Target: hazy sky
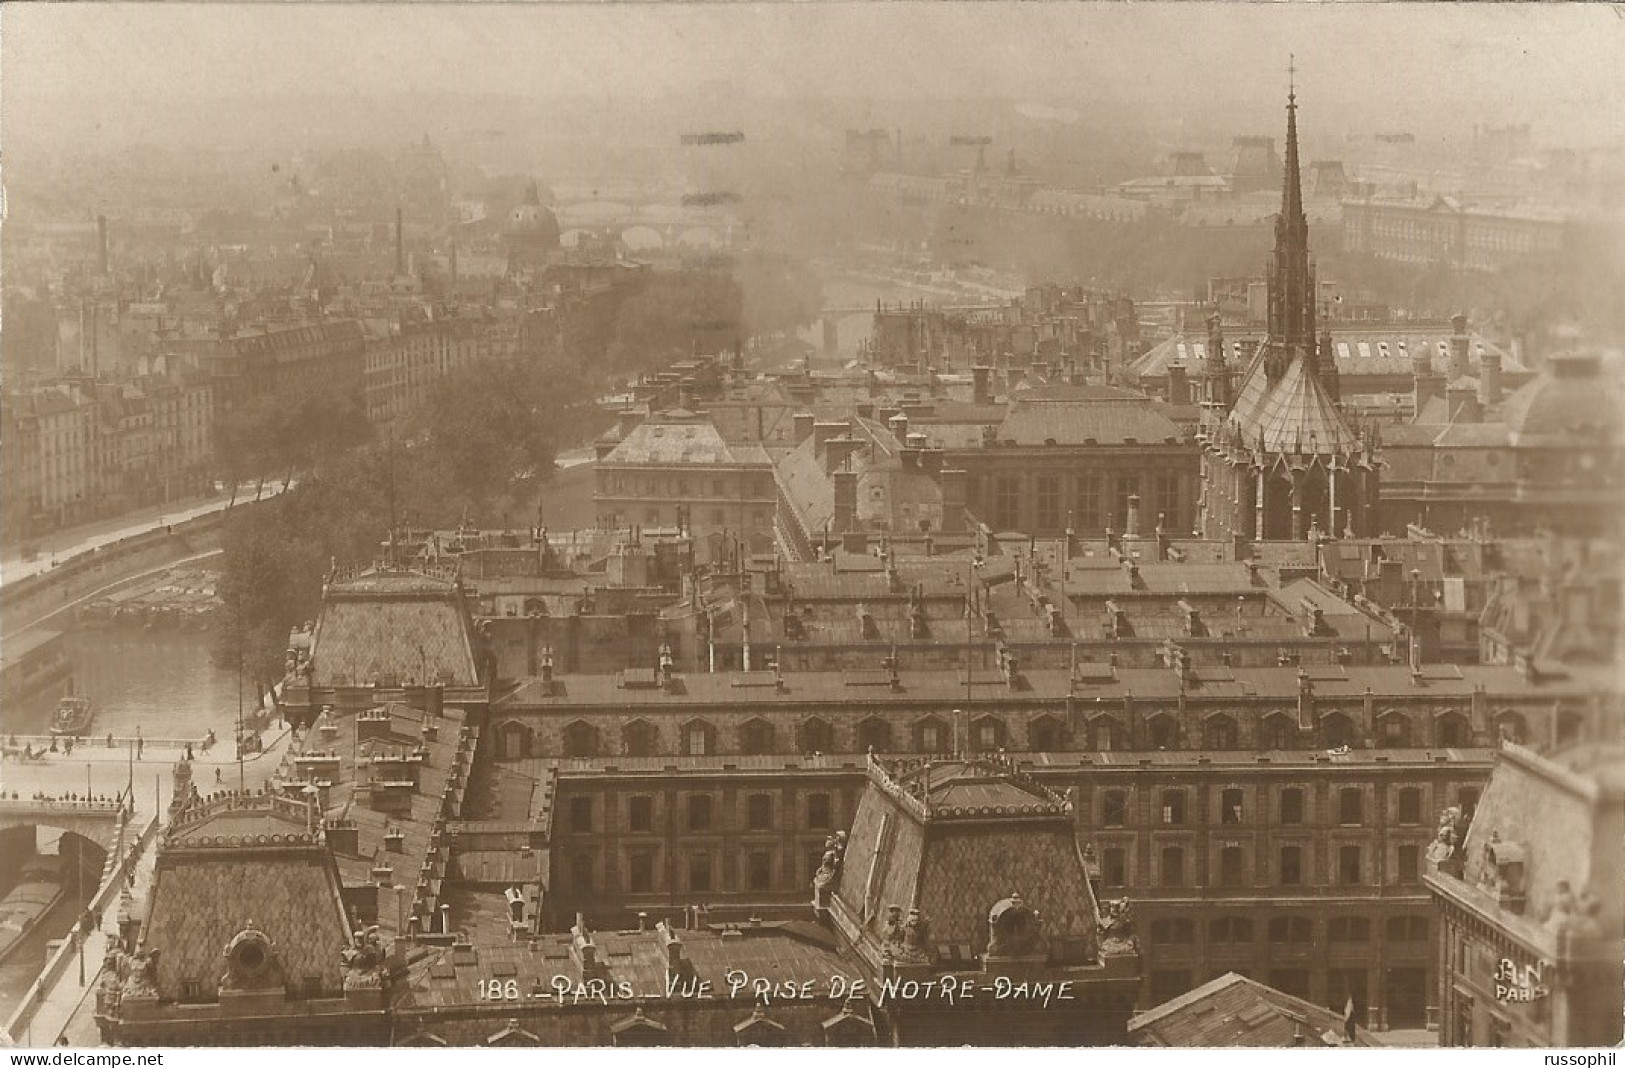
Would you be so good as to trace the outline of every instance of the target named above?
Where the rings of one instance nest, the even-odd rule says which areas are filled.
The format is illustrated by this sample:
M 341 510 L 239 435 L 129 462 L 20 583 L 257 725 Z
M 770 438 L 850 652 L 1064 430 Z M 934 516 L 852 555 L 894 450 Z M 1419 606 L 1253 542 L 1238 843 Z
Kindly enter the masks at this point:
M 535 4 L 6 4 L 0 14 L 0 75 L 9 107 L 24 108 L 41 92 L 155 98 L 302 93 L 378 95 L 404 91 L 657 97 L 721 83 L 749 95 L 928 97 L 979 95 L 1086 99 L 1107 86 L 1115 97 L 1279 99 L 1288 52 L 1296 52 L 1305 99 L 1367 100 L 1380 107 L 1437 96 L 1477 100 L 1488 111 L 1529 98 L 1586 105 L 1592 120 L 1616 131 L 1625 126 L 1625 5 L 1328 3 L 1260 4 L 1057 3 Z

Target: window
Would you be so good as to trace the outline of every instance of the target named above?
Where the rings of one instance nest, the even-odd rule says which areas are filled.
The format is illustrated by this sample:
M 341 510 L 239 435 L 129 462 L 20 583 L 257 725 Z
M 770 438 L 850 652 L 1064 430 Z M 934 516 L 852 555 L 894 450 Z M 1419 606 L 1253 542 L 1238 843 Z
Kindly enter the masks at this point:
M 1312 924 L 1309 918 L 1298 916 L 1275 916 L 1268 923 L 1268 941 L 1272 943 L 1289 944 L 1309 944 L 1312 940 Z
M 1335 943 L 1365 943 L 1370 941 L 1370 922 L 1362 917 L 1334 917 L 1328 923 L 1328 941 Z
M 1120 728 L 1116 720 L 1110 717 L 1102 717 L 1091 722 L 1088 727 L 1089 749 L 1099 752 L 1109 752 L 1120 748 Z
M 590 894 L 594 888 L 594 858 L 591 852 L 579 851 L 571 855 L 570 881 L 572 891 L 577 895 Z
M 1179 847 L 1164 847 L 1161 854 L 1161 885 L 1165 887 L 1179 887 L 1184 885 L 1184 856 L 1183 849 Z
M 1037 718 L 1030 724 L 1029 731 L 1030 749 L 1039 752 L 1055 752 L 1064 751 L 1067 747 L 1065 739 L 1065 727 L 1053 717 L 1046 715 Z
M 1413 943 L 1429 941 L 1429 920 L 1425 917 L 1407 916 L 1394 916 L 1387 919 L 1385 932 L 1387 942 Z
M 1447 713 L 1437 720 L 1437 744 L 1443 747 L 1458 747 L 1470 744 L 1470 732 L 1467 724 L 1463 717 L 1456 713 Z
M 1173 826 L 1183 825 L 1185 821 L 1185 795 L 1183 791 L 1177 790 L 1163 791 L 1162 798 L 1162 824 Z
M 1558 713 L 1555 730 L 1557 744 L 1563 746 L 1580 740 L 1582 734 L 1584 721 L 1581 714 L 1572 710 L 1563 710 Z
M 1110 790 L 1105 793 L 1103 799 L 1103 825 L 1110 827 L 1121 827 L 1126 825 L 1128 805 L 1126 792 L 1121 790 Z
M 654 854 L 651 849 L 632 850 L 628 856 L 628 890 L 635 893 L 649 893 L 653 888 Z
M 756 851 L 748 854 L 747 867 L 747 886 L 750 891 L 768 891 L 771 887 L 772 854 L 766 851 Z
M 1225 788 L 1221 794 L 1221 822 L 1225 824 L 1241 824 L 1243 815 L 1243 791 L 1239 788 Z
M 1359 1017 L 1367 1005 L 1367 970 L 1363 968 L 1356 969 L 1327 969 L 1327 1002 L 1341 1012 L 1347 1003 L 1352 999 L 1356 1013 L 1355 1022 L 1360 1023 Z
M 1528 736 L 1527 724 L 1521 715 L 1508 709 L 1495 718 L 1499 736 L 1503 739 L 1517 743 L 1524 743 Z
M 1019 508 L 1021 493 L 1021 478 L 1014 476 L 999 476 L 994 480 L 995 492 L 993 512 L 994 526 L 1001 530 L 1011 530 L 1020 527 Z
M 564 729 L 564 753 L 565 757 L 582 758 L 596 756 L 599 748 L 599 733 L 597 727 L 584 721 L 575 721 Z
M 1359 885 L 1362 881 L 1362 851 L 1359 845 L 1346 845 L 1340 847 L 1338 853 L 1338 860 L 1339 882 L 1344 885 Z
M 1081 530 L 1099 530 L 1104 526 L 1102 514 L 1101 489 L 1099 476 L 1092 474 L 1078 476 L 1076 484 L 1078 509 L 1076 518 Z
M 1103 886 L 1113 888 L 1126 886 L 1126 850 L 1120 847 L 1108 847 L 1101 853 L 1101 874 Z
M 1401 712 L 1391 711 L 1383 716 L 1380 722 L 1380 737 L 1382 746 L 1386 748 L 1404 748 L 1412 745 L 1410 719 Z
M 1178 748 L 1178 726 L 1172 717 L 1164 715 L 1154 716 L 1149 722 L 1151 747 L 1158 750 L 1170 750 Z
M 1151 1001 L 1156 1005 L 1173 999 L 1192 989 L 1194 985 L 1191 972 L 1187 970 L 1153 970 L 1150 975 Z
M 749 797 L 747 803 L 747 824 L 749 829 L 754 831 L 771 830 L 773 823 L 773 798 L 766 794 L 754 794 Z
M 628 723 L 623 729 L 623 745 L 626 756 L 652 756 L 656 754 L 656 731 L 652 724 L 640 719 Z
M 690 830 L 706 830 L 710 828 L 712 820 L 712 797 L 705 794 L 696 794 L 690 796 L 688 800 L 688 825 Z
M 1139 481 L 1136 475 L 1119 475 L 1115 480 L 1115 497 L 1113 502 L 1115 527 L 1119 530 L 1126 528 L 1130 496 L 1139 496 Z
M 1178 945 L 1194 943 L 1194 926 L 1191 920 L 1180 918 L 1154 920 L 1151 925 L 1151 943 L 1159 945 Z
M 1282 992 L 1292 996 L 1307 999 L 1309 995 L 1309 972 L 1305 969 L 1289 968 L 1291 969 L 1272 969 L 1269 973 L 1269 985 Z
M 1422 790 L 1418 787 L 1404 787 L 1399 790 L 1398 797 L 1396 818 L 1398 823 L 1402 825 L 1417 825 L 1421 823 L 1422 801 Z
M 759 718 L 753 718 L 742 725 L 740 733 L 741 752 L 746 755 L 764 755 L 773 752 L 774 730 L 771 724 Z
M 858 742 L 860 751 L 866 752 L 871 749 L 877 752 L 885 752 L 891 748 L 891 726 L 884 720 L 874 717 L 862 721 L 858 726 Z
M 808 796 L 807 803 L 807 824 L 809 829 L 816 830 L 824 830 L 830 828 L 832 821 L 832 809 L 831 796 L 826 793 L 813 793 Z
M 833 727 L 822 718 L 814 717 L 802 723 L 798 732 L 799 750 L 805 754 L 832 752 L 835 748 Z
M 1463 818 L 1470 821 L 1475 813 L 1480 794 L 1478 788 L 1468 787 L 1462 787 L 1457 790 L 1457 804 L 1461 809 Z
M 711 891 L 711 858 L 709 853 L 690 853 L 689 862 L 689 890 L 694 891 Z
M 1346 787 L 1340 790 L 1338 807 L 1339 823 L 1343 825 L 1357 825 L 1363 822 L 1363 794 L 1360 787 Z
M 916 726 L 915 731 L 916 751 L 926 753 L 939 753 L 945 750 L 944 740 L 945 734 L 942 723 L 933 717 L 920 721 Z
M 1321 725 L 1323 740 L 1327 748 L 1335 749 L 1353 745 L 1354 733 L 1352 722 L 1344 715 L 1334 712 L 1322 717 Z
M 1060 505 L 1061 497 L 1059 476 L 1041 475 L 1034 479 L 1035 525 L 1039 532 L 1050 532 L 1059 530 L 1061 526 Z
M 1220 884 L 1226 887 L 1239 887 L 1245 885 L 1244 852 L 1240 846 L 1226 846 L 1220 850 Z
M 571 798 L 570 809 L 570 822 L 571 830 L 575 832 L 591 832 L 592 826 L 593 800 L 587 797 Z
M 976 736 L 976 745 L 978 749 L 989 751 L 1002 747 L 1004 743 L 1004 725 L 1002 721 L 991 717 L 986 717 L 977 721 L 975 726 Z
M 1179 476 L 1172 474 L 1159 474 L 1156 479 L 1157 507 L 1158 517 L 1172 529 L 1179 529 L 1181 516 L 1179 488 Z
M 1245 917 L 1220 917 L 1210 922 L 1209 935 L 1210 942 L 1224 944 L 1247 943 L 1253 940 L 1253 925 L 1251 920 Z
M 653 799 L 648 796 L 634 796 L 629 799 L 628 818 L 628 830 L 635 832 L 649 832 L 652 828 L 652 821 Z
M 1294 845 L 1281 846 L 1280 855 L 1280 883 L 1284 886 L 1299 886 L 1303 884 L 1302 858 L 1302 847 Z
M 1294 747 L 1297 731 L 1295 723 L 1287 716 L 1277 713 L 1265 718 L 1262 725 L 1262 748 L 1269 750 L 1286 750 Z
M 1398 846 L 1397 855 L 1397 882 L 1402 885 L 1414 885 L 1420 881 L 1420 847 L 1413 844 L 1407 844 Z
M 712 727 L 703 722 L 698 721 L 687 724 L 683 729 L 683 755 L 696 756 L 710 755 L 714 748 Z
M 1236 723 L 1231 717 L 1220 715 L 1208 719 L 1204 726 L 1204 744 L 1206 749 L 1223 751 L 1234 750 L 1238 748 Z
M 1304 823 L 1304 790 L 1300 788 L 1286 788 L 1281 791 L 1279 804 L 1280 812 L 1280 823 L 1287 825 L 1298 825 Z

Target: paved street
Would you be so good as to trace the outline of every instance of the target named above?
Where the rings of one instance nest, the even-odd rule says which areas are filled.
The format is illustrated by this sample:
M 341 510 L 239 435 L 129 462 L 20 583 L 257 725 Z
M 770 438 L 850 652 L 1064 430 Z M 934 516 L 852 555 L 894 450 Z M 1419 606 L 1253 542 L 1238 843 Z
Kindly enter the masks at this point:
M 0 584 L 16 581 L 60 565 L 78 555 L 160 527 L 184 522 L 214 512 L 223 510 L 232 502 L 229 491 L 213 497 L 189 499 L 144 509 L 132 514 L 75 527 L 31 540 L 31 546 L 38 550 L 33 559 L 23 559 L 22 545 L 8 545 L 0 559 Z M 260 499 L 273 497 L 283 489 L 280 481 L 266 484 Z M 254 485 L 245 485 L 238 495 L 237 503 L 254 500 Z

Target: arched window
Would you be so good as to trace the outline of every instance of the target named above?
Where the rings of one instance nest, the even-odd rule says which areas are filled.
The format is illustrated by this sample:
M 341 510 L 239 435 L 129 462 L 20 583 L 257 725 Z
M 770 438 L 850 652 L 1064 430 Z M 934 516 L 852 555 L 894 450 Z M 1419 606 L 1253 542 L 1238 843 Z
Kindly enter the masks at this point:
M 1470 725 L 1464 716 L 1456 712 L 1446 712 L 1438 717 L 1435 724 L 1436 744 L 1442 747 L 1459 747 L 1471 744 Z
M 1171 715 L 1155 715 L 1147 722 L 1151 747 L 1160 750 L 1178 750 L 1178 723 Z
M 511 760 L 523 759 L 529 755 L 531 732 L 526 725 L 514 720 L 508 720 L 497 727 L 498 748 L 498 759 Z
M 913 741 L 915 752 L 934 754 L 946 752 L 951 744 L 945 724 L 938 717 L 928 716 L 916 722 L 913 731 L 914 736 Z
M 599 747 L 599 729 L 594 725 L 582 720 L 577 720 L 565 727 L 564 734 L 564 756 L 575 758 L 586 758 L 598 755 Z
M 1227 715 L 1220 714 L 1208 718 L 1204 724 L 1204 748 L 1208 750 L 1228 751 L 1239 748 L 1236 720 Z
M 1495 719 L 1498 736 L 1505 740 L 1521 744 L 1527 741 L 1528 737 L 1527 723 L 1522 715 L 1512 710 L 1503 710 Z
M 1353 745 L 1355 736 L 1353 722 L 1345 715 L 1338 712 L 1331 712 L 1322 717 L 1320 723 L 1323 743 L 1328 748 L 1339 748 Z
M 973 741 L 976 748 L 983 751 L 997 750 L 1005 745 L 1005 726 L 1002 720 L 993 716 L 984 716 L 974 721 L 972 728 Z
M 740 728 L 740 752 L 746 755 L 764 755 L 772 752 L 774 747 L 774 726 L 760 717 L 747 720 Z
M 798 730 L 798 748 L 804 754 L 832 752 L 835 747 L 834 730 L 830 723 L 823 719 L 815 716 L 803 721 Z
M 1411 718 L 1397 709 L 1391 709 L 1384 712 L 1378 719 L 1378 734 L 1382 748 L 1407 748 L 1413 745 Z
M 857 728 L 859 749 L 865 753 L 872 748 L 877 752 L 887 752 L 891 747 L 891 726 L 887 721 L 877 716 L 872 716 L 860 721 Z
M 713 755 L 715 751 L 715 727 L 703 720 L 694 720 L 685 724 L 682 729 L 682 754 L 688 756 L 700 756 Z
M 1122 748 L 1121 724 L 1114 718 L 1109 716 L 1099 716 L 1088 723 L 1088 743 L 1090 751 L 1101 752 L 1110 752 Z
M 1034 719 L 1029 726 L 1029 749 L 1039 752 L 1059 752 L 1068 749 L 1066 725 L 1056 717 L 1046 714 Z
M 656 728 L 646 720 L 636 719 L 626 724 L 622 730 L 623 753 L 628 756 L 657 756 L 658 736 Z
M 1288 714 L 1281 712 L 1272 712 L 1265 717 L 1261 726 L 1261 736 L 1262 748 L 1269 750 L 1288 750 L 1296 747 L 1298 730 L 1296 721 Z

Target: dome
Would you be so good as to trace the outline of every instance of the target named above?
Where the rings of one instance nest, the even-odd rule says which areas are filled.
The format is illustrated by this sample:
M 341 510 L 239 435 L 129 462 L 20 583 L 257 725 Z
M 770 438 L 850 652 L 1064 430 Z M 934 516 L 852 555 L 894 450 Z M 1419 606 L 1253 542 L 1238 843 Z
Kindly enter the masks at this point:
M 514 208 L 510 214 L 504 231 L 506 240 L 510 247 L 529 249 L 549 249 L 558 247 L 560 235 L 559 223 L 553 212 L 541 203 L 538 188 L 535 182 L 530 182 L 523 202 Z
M 1620 441 L 1625 422 L 1625 410 L 1617 381 L 1601 373 L 1600 360 L 1594 355 L 1554 356 L 1542 374 L 1507 397 L 1503 413 L 1515 444 L 1553 445 Z

